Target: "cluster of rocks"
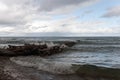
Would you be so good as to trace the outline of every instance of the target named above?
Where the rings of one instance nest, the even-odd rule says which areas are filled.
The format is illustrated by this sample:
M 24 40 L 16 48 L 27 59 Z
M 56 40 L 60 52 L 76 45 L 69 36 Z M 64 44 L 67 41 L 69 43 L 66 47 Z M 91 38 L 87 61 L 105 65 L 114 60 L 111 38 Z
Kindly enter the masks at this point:
M 48 56 L 54 54 L 59 53 L 63 51 L 67 48 L 72 46 L 75 45 L 75 42 L 66 41 L 62 43 L 63 44 L 49 46 L 49 45 L 45 43 L 46 44 L 38 44 L 40 45 L 32 44 L 25 44 L 22 46 L 16 46 L 8 45 L 8 48 L 6 49 L 0 49 L 0 55 L 3 56 L 12 56 L 27 55 L 35 55 L 44 56 Z

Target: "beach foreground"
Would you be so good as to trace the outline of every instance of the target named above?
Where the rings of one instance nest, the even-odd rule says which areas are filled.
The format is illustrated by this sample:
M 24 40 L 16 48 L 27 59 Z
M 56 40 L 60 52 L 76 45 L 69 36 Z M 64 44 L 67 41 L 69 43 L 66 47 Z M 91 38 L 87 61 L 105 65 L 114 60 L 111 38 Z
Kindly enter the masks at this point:
M 77 75 L 73 74 L 66 75 L 62 75 L 54 74 L 47 72 L 39 70 L 39 71 L 34 68 L 25 67 L 18 65 L 14 63 L 9 60 L 9 57 L 0 57 L 0 62 L 1 60 L 0 65 L 1 65 L 0 68 L 0 80 L 83 80 L 82 78 Z
M 19 65 L 11 61 L 9 57 L 0 57 L 0 62 L 1 60 L 0 65 L 1 65 L 0 68 L 0 80 L 119 80 L 120 78 L 119 74 L 120 70 L 114 69 L 98 68 L 99 67 L 85 65 L 80 67 L 81 66 L 75 65 L 73 67 L 74 70 L 75 68 L 76 73 L 64 74 L 65 73 L 61 74 L 57 74 L 46 71 L 36 69 L 38 68 L 32 67 L 28 67 Z M 30 60 L 27 56 L 26 58 L 26 62 L 28 58 L 29 61 Z M 22 57 L 18 57 L 18 59 L 20 58 Z M 35 58 L 31 59 L 33 58 L 30 59 L 32 60 Z M 25 58 L 24 56 L 23 58 Z M 77 72 L 76 70 L 77 68 Z

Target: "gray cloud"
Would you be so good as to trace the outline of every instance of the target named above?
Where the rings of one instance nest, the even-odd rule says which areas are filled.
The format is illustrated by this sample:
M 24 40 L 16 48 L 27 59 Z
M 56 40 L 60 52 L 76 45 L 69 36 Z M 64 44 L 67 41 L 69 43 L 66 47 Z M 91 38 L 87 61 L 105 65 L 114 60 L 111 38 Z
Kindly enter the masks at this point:
M 109 8 L 107 11 L 102 17 L 115 17 L 120 16 L 120 6 L 114 6 L 116 7 Z
M 45 33 L 39 32 L 40 33 L 37 32 L 35 33 L 26 33 L 25 36 L 71 36 L 76 35 L 76 33 L 66 32 L 43 32 Z
M 20 3 L 16 2 L 19 0 L 8 0 L 10 1 L 6 0 L 0 0 L 0 5 L 1 3 L 0 8 L 1 6 L 0 11 L 0 25 L 5 25 L 10 26 L 14 25 L 13 26 L 24 24 L 27 24 L 25 23 L 29 21 L 29 15 L 30 15 L 27 9 L 25 9 L 23 5 L 24 5 L 24 1 L 22 4 L 22 2 Z
M 56 29 L 58 29 L 62 31 L 62 28 L 67 27 L 69 29 L 68 25 L 69 26 L 71 26 L 72 23 L 74 26 L 75 22 L 74 24 L 73 22 L 71 18 L 70 21 L 72 21 L 72 22 L 68 23 L 65 23 L 65 21 L 61 21 L 57 20 L 54 19 L 54 15 L 55 15 L 59 16 L 60 14 L 65 15 L 67 15 L 73 11 L 80 8 L 84 6 L 87 6 L 96 2 L 100 0 L 0 0 L 0 32 L 3 32 L 0 34 L 5 35 L 4 34 L 12 35 L 16 34 L 17 35 L 23 35 L 27 32 L 29 33 L 26 35 L 32 35 L 32 33 L 36 35 L 38 33 L 39 35 L 39 33 L 43 35 L 54 35 L 52 34 L 61 35 L 69 35 L 69 30 L 68 33 L 63 33 L 65 32 L 59 33 L 61 32 L 56 32 Z M 39 23 L 40 24 L 35 24 L 35 21 Z M 58 28 L 59 26 L 63 26 L 60 29 Z M 57 27 L 53 27 L 56 25 Z M 70 34 L 74 34 L 72 33 L 70 32 Z M 51 31 L 51 33 L 48 32 Z M 26 26 L 29 25 L 31 26 Z M 31 33 L 30 31 L 31 29 Z M 45 31 L 47 32 L 44 32 Z M 5 33 L 3 34 L 2 33 Z
M 39 9 L 43 11 L 50 11 L 58 8 L 63 7 L 70 5 L 76 5 L 81 4 L 87 1 L 91 1 L 89 0 L 35 0 L 38 2 L 35 4 L 39 4 L 40 6 L 40 8 Z
M 59 11 L 55 11 L 54 13 L 58 13 L 63 12 L 74 10 L 71 6 L 70 8 L 69 6 L 75 5 L 73 6 L 77 6 L 74 8 L 78 7 L 78 8 L 85 3 L 93 3 L 99 0 L 0 0 L 0 4 L 3 4 L 1 5 L 0 6 L 4 8 L 0 8 L 0 25 L 11 25 L 16 26 L 16 25 L 29 23 L 31 20 L 31 23 L 33 19 L 39 18 L 39 20 L 51 18 L 49 17 L 53 15 L 46 14 L 48 13 L 55 10 L 57 10 Z M 65 7 L 67 6 L 69 7 L 67 9 L 63 8 Z M 59 10 L 57 9 L 60 9 L 61 8 L 60 12 Z M 45 11 L 45 13 L 41 13 L 43 12 Z

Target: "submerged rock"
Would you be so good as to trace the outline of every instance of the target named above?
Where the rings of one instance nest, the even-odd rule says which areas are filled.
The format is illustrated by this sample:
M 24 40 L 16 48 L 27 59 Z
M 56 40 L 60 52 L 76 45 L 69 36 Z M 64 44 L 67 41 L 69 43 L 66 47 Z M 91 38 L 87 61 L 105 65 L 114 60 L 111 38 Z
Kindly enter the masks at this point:
M 77 65 L 76 64 L 72 65 L 72 66 L 76 73 L 77 74 L 83 77 L 87 77 L 100 78 L 105 78 L 111 80 L 120 80 L 120 69 L 111 68 L 101 67 L 96 66 L 92 65 Z

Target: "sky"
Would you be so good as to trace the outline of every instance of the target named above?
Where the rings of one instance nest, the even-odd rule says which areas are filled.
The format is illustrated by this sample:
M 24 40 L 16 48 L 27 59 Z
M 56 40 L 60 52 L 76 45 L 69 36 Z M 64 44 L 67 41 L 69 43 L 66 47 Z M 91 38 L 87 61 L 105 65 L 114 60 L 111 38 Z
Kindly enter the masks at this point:
M 120 36 L 120 0 L 0 0 L 0 36 Z

